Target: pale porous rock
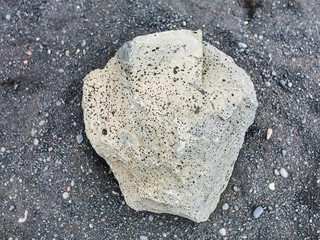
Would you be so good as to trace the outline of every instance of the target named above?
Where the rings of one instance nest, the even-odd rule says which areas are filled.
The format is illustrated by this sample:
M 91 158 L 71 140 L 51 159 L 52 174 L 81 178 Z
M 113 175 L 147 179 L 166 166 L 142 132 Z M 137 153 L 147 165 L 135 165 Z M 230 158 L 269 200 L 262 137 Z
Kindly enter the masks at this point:
M 158 213 L 169 213 L 185 217 L 197 222 L 206 221 L 217 205 L 220 195 L 226 187 L 243 141 L 246 130 L 253 122 L 257 106 L 257 102 L 253 84 L 245 71 L 238 67 L 231 58 L 211 45 L 202 41 L 202 31 L 178 30 L 137 37 L 123 45 L 105 67 L 91 72 L 84 80 L 82 108 L 83 106 L 86 133 L 96 152 L 107 161 L 119 183 L 127 204 L 135 210 L 145 210 Z

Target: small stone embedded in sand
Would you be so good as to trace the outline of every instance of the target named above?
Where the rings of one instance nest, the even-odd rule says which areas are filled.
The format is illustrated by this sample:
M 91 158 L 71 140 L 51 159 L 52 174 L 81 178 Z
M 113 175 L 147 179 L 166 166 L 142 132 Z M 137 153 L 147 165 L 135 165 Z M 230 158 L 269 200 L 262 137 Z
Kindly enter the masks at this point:
M 86 134 L 96 152 L 107 161 L 118 181 L 126 202 L 132 208 L 139 211 L 145 210 L 158 213 L 169 213 L 185 217 L 197 222 L 206 221 L 217 205 L 221 194 L 226 187 L 243 142 L 246 130 L 253 122 L 257 106 L 256 96 L 253 84 L 245 71 L 237 66 L 231 58 L 210 44 L 202 41 L 202 31 L 178 30 L 151 34 L 134 38 L 131 42 L 124 43 L 104 69 L 94 70 L 85 77 L 84 82 L 82 103 Z

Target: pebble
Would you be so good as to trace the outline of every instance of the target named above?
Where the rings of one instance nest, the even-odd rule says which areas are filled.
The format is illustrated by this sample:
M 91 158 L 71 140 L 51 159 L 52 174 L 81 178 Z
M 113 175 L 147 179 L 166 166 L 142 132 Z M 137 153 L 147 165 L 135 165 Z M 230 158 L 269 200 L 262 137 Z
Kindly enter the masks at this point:
M 28 64 L 28 60 L 24 60 L 23 62 L 26 66 Z
M 287 152 L 287 151 L 283 149 L 281 152 L 284 157 L 286 156 Z
M 63 196 L 63 200 L 64 199 L 70 198 L 69 197 L 70 194 L 68 192 L 64 192 L 62 196 Z
M 274 71 L 272 71 L 271 75 L 274 76 L 276 76 L 278 74 Z
M 6 150 L 6 148 L 5 147 L 1 147 L 1 152 L 5 152 Z
M 285 87 L 285 83 L 286 84 L 284 80 L 280 79 L 282 80 L 279 80 L 278 84 L 282 87 Z
M 141 240 L 148 240 L 148 237 L 144 235 L 142 235 L 138 238 Z
M 20 223 L 24 223 L 27 219 L 28 214 L 28 210 L 25 210 L 24 217 L 18 219 L 19 224 Z
M 154 219 L 154 216 L 153 215 L 149 215 L 148 219 L 151 223 Z
M 45 120 L 41 120 L 39 124 L 39 126 L 41 126 L 45 124 Z
M 26 53 L 26 55 L 31 56 L 32 56 L 32 51 L 28 50 Z
M 285 178 L 289 177 L 288 176 L 288 171 L 287 173 L 286 169 L 282 168 L 280 170 L 280 175 Z
M 273 191 L 275 190 L 275 183 L 270 183 L 268 186 L 269 189 Z
M 36 137 L 34 140 L 34 145 L 37 146 L 38 146 L 39 142 L 39 141 Z
M 228 203 L 225 203 L 224 205 L 223 203 L 222 210 L 228 210 L 229 208 L 229 207 Z
M 56 106 L 61 106 L 62 102 L 61 104 L 61 101 L 57 101 L 56 104 Z
M 15 206 L 13 205 L 12 204 L 9 208 L 9 210 L 10 212 L 14 210 L 15 210 Z
M 273 132 L 273 131 L 270 127 L 267 131 L 266 135 L 266 139 L 269 140 Z
M 238 45 L 240 48 L 245 49 L 247 48 L 247 45 L 245 43 L 239 42 Z
M 275 168 L 274 173 L 277 177 L 278 175 L 279 177 L 280 173 L 277 168 L 276 170 Z
M 293 84 L 290 82 L 288 84 L 289 89 L 290 88 L 291 88 Z
M 221 228 L 219 231 L 220 235 L 222 236 L 226 236 L 227 233 L 225 228 Z
M 59 69 L 59 71 L 58 69 L 59 73 L 64 73 L 64 69 Z
M 31 132 L 31 136 L 34 137 L 37 135 L 38 131 L 34 129 L 32 129 Z
M 271 83 L 267 81 L 265 83 L 267 87 L 270 87 L 271 85 Z
M 76 136 L 77 142 L 79 144 L 81 144 L 83 141 L 83 135 L 80 134 Z
M 8 20 L 8 22 L 11 18 L 11 17 L 8 13 L 6 16 L 6 20 Z
M 262 207 L 260 206 L 259 206 L 254 210 L 253 215 L 254 218 L 259 218 L 260 216 L 263 212 L 264 211 Z
M 185 21 L 183 21 L 182 24 L 184 27 L 187 25 Z
M 235 186 L 233 186 L 233 190 L 236 192 L 238 192 L 240 190 L 239 187 Z
M 235 211 L 238 211 L 239 209 L 239 208 L 236 204 L 234 207 Z
M 89 226 L 89 228 L 93 228 L 93 224 L 90 223 Z

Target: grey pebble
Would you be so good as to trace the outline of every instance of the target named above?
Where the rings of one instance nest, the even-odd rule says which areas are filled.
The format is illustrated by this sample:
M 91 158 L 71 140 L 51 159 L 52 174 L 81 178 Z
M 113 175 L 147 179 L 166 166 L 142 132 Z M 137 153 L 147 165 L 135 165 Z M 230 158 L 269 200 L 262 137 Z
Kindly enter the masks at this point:
M 287 151 L 283 149 L 281 152 L 284 157 L 286 156 L 287 152 Z
M 282 80 L 279 80 L 278 84 L 282 87 L 285 87 L 285 83 L 286 84 L 284 80 L 280 79 Z
M 148 219 L 151 223 L 154 219 L 154 216 L 153 215 L 149 215 Z
M 62 102 L 61 104 L 61 101 L 57 101 L 56 104 L 56 106 L 61 106 Z
M 236 211 L 240 210 L 239 209 L 239 208 L 236 204 L 234 207 L 235 212 Z
M 263 212 L 264 211 L 262 207 L 260 206 L 259 206 L 254 210 L 253 215 L 254 218 L 259 218 L 260 216 Z
M 83 135 L 80 134 L 76 136 L 77 142 L 79 144 L 81 144 L 83 141 Z
M 31 136 L 34 137 L 37 135 L 38 131 L 34 129 L 32 129 L 31 132 Z
M 144 235 L 142 235 L 138 238 L 141 240 L 148 240 L 148 237 Z
M 271 83 L 267 81 L 265 83 L 267 87 L 270 87 L 271 85 Z

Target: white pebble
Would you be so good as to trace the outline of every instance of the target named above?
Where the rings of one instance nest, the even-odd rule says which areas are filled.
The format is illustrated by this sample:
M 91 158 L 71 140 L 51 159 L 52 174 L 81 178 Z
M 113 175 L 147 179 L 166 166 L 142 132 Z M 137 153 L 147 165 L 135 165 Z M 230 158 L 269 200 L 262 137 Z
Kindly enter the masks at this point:
M 240 190 L 239 187 L 235 186 L 233 186 L 233 190 L 236 192 L 238 192 Z
M 93 224 L 90 223 L 89 226 L 89 228 L 93 228 Z
M 219 231 L 220 235 L 222 236 L 226 236 L 227 233 L 225 228 L 221 228 Z
M 275 190 L 275 183 L 270 183 L 268 186 L 269 189 L 273 191 Z
M 57 101 L 56 104 L 56 106 L 61 106 L 62 102 L 61 104 L 61 101 Z
M 1 151 L 4 152 L 6 151 L 6 148 L 5 147 L 1 147 Z
M 153 215 L 149 215 L 148 219 L 151 223 L 154 219 L 154 216 Z
M 24 223 L 27 219 L 28 214 L 28 210 L 25 210 L 24 217 L 23 218 L 19 218 L 18 221 L 20 223 Z
M 8 14 L 7 13 L 6 18 L 8 21 L 11 19 L 11 16 Z
M 63 199 L 65 199 L 69 198 L 69 194 L 70 195 L 68 192 L 64 192 L 63 195 Z
M 45 120 L 42 120 L 39 122 L 39 126 L 41 126 L 45 124 Z
M 273 132 L 274 131 L 270 128 L 267 130 L 266 139 L 269 140 Z
M 239 41 L 238 46 L 243 49 L 247 48 L 247 45 L 244 43 L 240 42 Z
M 143 235 L 142 235 L 138 238 L 141 240 L 148 240 L 148 237 Z
M 63 73 L 64 71 L 64 69 L 59 69 L 59 71 L 58 69 L 59 73 Z
M 285 178 L 289 177 L 288 176 L 288 171 L 287 173 L 286 169 L 282 168 L 280 170 L 280 175 Z
M 226 204 L 223 204 L 222 209 L 224 210 L 228 210 L 229 208 L 229 207 L 228 203 L 224 203 Z
M 275 175 L 278 176 L 281 174 L 279 172 L 278 169 L 275 169 L 274 172 Z
M 39 142 L 39 141 L 36 137 L 34 140 L 34 145 L 37 146 L 38 146 Z

